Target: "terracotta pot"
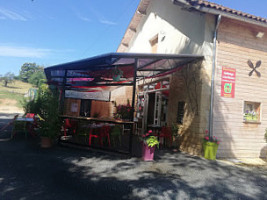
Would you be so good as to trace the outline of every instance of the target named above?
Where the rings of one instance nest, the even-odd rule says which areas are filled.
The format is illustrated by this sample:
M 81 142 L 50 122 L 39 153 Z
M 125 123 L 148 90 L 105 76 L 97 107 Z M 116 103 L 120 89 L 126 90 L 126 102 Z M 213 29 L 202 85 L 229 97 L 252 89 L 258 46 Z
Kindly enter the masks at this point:
M 47 137 L 41 137 L 41 147 L 44 148 L 50 148 L 52 145 L 52 139 Z

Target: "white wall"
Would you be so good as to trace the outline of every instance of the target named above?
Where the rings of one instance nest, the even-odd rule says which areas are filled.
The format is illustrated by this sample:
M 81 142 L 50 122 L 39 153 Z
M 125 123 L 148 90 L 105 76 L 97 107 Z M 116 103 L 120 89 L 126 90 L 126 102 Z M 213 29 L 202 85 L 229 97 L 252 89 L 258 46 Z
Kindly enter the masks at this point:
M 171 0 L 152 0 L 147 10 L 147 14 L 142 20 L 137 28 L 137 32 L 129 45 L 128 52 L 134 52 L 151 53 L 151 46 L 149 40 L 158 34 L 159 40 L 157 53 L 168 54 L 186 54 L 203 55 L 205 58 L 202 64 L 203 69 L 202 72 L 202 83 L 200 105 L 200 110 L 199 112 L 202 117 L 200 118 L 200 122 L 204 127 L 208 122 L 210 95 L 210 84 L 212 64 L 213 54 L 213 35 L 215 27 L 215 18 L 213 15 L 205 14 L 199 12 L 186 10 L 177 5 L 174 5 Z M 203 128 L 204 132 L 207 127 Z
M 199 12 L 190 12 L 182 9 L 178 6 L 173 4 L 171 0 L 152 0 L 146 15 L 138 26 L 136 35 L 129 45 L 128 52 L 136 52 L 151 53 L 151 48 L 149 40 L 158 34 L 159 38 L 158 49 L 157 53 L 180 54 L 191 54 L 204 55 L 209 57 L 212 56 L 212 38 L 214 26 L 214 20 L 212 16 L 206 15 Z

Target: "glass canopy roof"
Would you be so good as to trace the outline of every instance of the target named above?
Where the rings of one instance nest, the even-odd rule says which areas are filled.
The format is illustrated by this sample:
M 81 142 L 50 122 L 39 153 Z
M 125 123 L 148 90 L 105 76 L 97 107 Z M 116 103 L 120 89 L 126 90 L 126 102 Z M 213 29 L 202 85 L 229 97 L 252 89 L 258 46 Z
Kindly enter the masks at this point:
M 130 53 L 111 53 L 102 55 L 72 62 L 61 64 L 46 68 L 45 69 L 46 76 L 49 84 L 54 85 L 63 86 L 67 89 L 82 90 L 89 90 L 96 87 L 110 88 L 116 88 L 123 85 L 131 85 L 135 84 L 136 79 L 151 78 L 170 73 L 186 64 L 198 61 L 203 59 L 204 56 L 177 54 L 152 54 Z M 116 78 L 117 74 L 120 78 Z

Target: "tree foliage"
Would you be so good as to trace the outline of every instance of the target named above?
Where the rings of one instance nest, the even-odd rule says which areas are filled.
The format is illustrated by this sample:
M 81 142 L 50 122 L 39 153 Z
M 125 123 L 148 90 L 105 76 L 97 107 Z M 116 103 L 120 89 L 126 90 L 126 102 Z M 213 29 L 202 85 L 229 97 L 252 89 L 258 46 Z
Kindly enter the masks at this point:
M 20 80 L 24 81 L 25 82 L 29 82 L 30 77 L 34 75 L 35 73 L 39 73 L 38 77 L 41 73 L 44 73 L 44 69 L 43 67 L 38 65 L 35 63 L 24 63 L 21 68 L 19 75 Z
M 36 72 L 30 76 L 30 79 L 29 77 L 28 82 L 36 86 L 37 87 L 44 83 L 46 79 L 45 75 L 43 71 L 38 71 Z
M 6 88 L 8 84 L 8 83 L 12 83 L 14 80 L 15 75 L 13 73 L 9 72 L 7 72 L 4 76 L 0 76 L 0 82 L 1 80 Z

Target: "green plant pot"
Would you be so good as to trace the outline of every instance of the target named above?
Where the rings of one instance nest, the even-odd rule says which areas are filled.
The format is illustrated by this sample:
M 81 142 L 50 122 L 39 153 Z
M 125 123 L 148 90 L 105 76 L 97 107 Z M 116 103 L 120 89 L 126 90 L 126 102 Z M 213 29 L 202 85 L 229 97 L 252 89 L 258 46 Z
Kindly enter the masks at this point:
M 204 156 L 204 158 L 211 160 L 216 160 L 216 156 L 218 147 L 218 144 L 213 142 L 205 142 L 207 141 L 203 142 Z

